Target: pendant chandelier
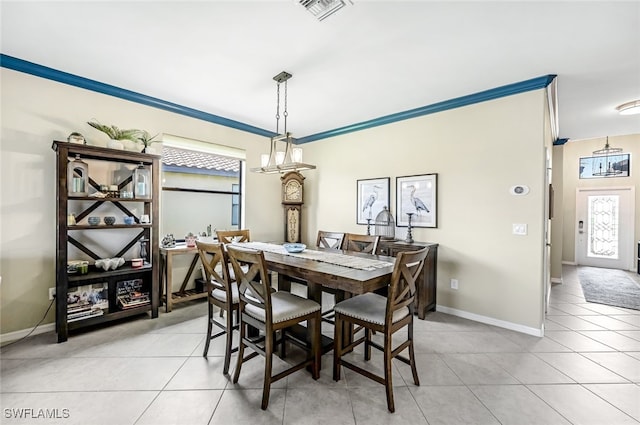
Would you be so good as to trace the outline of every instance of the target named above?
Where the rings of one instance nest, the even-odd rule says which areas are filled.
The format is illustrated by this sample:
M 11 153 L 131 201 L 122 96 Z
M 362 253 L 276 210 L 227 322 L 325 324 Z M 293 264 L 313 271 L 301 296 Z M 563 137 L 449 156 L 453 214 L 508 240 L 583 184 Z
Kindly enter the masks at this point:
M 261 155 L 261 167 L 251 168 L 251 171 L 265 174 L 282 173 L 293 171 L 299 171 L 315 169 L 316 166 L 308 164 L 302 162 L 302 148 L 298 147 L 293 147 L 293 141 L 291 133 L 287 131 L 287 120 L 288 116 L 287 105 L 287 82 L 293 75 L 284 71 L 273 77 L 277 84 L 276 130 L 276 135 L 271 138 L 270 153 Z M 280 109 L 280 85 L 284 82 L 284 106 L 283 110 L 284 124 L 284 133 L 279 133 Z M 284 144 L 284 150 L 278 150 L 278 144 Z
M 623 172 L 620 167 L 616 166 L 616 161 L 620 158 L 614 158 L 622 153 L 622 148 L 612 148 L 609 143 L 607 136 L 604 148 L 599 150 L 593 151 L 592 174 L 596 176 L 604 177 L 617 175 Z

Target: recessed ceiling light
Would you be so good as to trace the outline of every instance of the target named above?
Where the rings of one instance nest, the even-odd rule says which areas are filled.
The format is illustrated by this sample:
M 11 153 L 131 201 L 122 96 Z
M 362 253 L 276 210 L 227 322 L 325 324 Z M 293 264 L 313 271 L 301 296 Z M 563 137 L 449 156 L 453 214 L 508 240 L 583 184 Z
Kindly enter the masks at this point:
M 625 115 L 640 114 L 640 100 L 635 100 L 620 105 L 616 107 L 616 109 L 621 115 Z

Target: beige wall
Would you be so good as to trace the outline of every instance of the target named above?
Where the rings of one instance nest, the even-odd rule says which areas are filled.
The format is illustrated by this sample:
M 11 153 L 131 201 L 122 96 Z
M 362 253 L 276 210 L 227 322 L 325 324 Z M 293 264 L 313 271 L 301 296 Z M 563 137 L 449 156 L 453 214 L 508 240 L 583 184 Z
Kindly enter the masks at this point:
M 563 218 L 564 224 L 562 233 L 563 237 L 563 261 L 570 263 L 575 263 L 576 189 L 584 188 L 636 187 L 635 206 L 635 223 L 634 244 L 640 240 L 640 197 L 636 191 L 640 185 L 640 174 L 638 170 L 637 162 L 640 157 L 640 134 L 635 135 L 617 136 L 609 137 L 610 145 L 617 148 L 622 148 L 624 152 L 631 154 L 631 168 L 629 177 L 604 178 L 600 179 L 579 179 L 578 169 L 579 158 L 591 156 L 593 151 L 604 148 L 606 138 L 599 138 L 586 140 L 570 141 L 562 146 L 563 154 Z M 636 252 L 635 246 L 632 252 Z
M 532 333 L 542 328 L 544 188 L 544 116 L 545 90 L 538 90 L 366 130 L 305 145 L 305 161 L 316 164 L 319 169 L 306 172 L 306 189 L 303 221 L 305 240 L 313 243 L 318 229 L 365 233 L 365 227 L 355 224 L 356 179 L 391 176 L 391 210 L 395 213 L 395 177 L 426 173 L 438 173 L 438 229 L 416 228 L 413 235 L 416 240 L 439 242 L 438 285 L 438 306 L 444 310 Z M 1 334 L 28 329 L 37 323 L 49 303 L 46 288 L 54 286 L 55 236 L 55 207 L 54 154 L 50 147 L 52 139 L 62 140 L 72 131 L 81 131 L 92 143 L 105 142 L 103 136 L 84 123 L 94 117 L 105 123 L 188 137 L 246 149 L 248 168 L 258 166 L 260 154 L 269 148 L 265 138 L 4 69 L 2 69 L 2 165 L 1 288 Z M 280 201 L 280 176 L 246 173 L 245 222 L 255 240 L 283 240 L 283 211 Z M 508 189 L 515 184 L 526 184 L 531 190 L 527 196 L 511 196 Z M 512 223 L 528 224 L 528 236 L 512 235 Z M 449 279 L 459 279 L 460 290 L 449 289 Z M 55 320 L 51 311 L 45 323 Z
M 229 145 L 246 150 L 249 164 L 258 164 L 260 153 L 268 149 L 268 139 L 258 136 L 62 84 L 2 68 L 0 72 L 1 91 L 2 129 L 0 140 L 0 208 L 1 212 L 0 235 L 0 273 L 2 280 L 0 291 L 0 334 L 30 329 L 40 320 L 50 302 L 48 298 L 48 287 L 55 287 L 55 233 L 56 229 L 55 192 L 55 155 L 51 148 L 52 140 L 64 140 L 73 131 L 82 132 L 91 144 L 106 145 L 106 136 L 85 124 L 93 118 L 125 128 L 139 128 L 148 130 L 151 134 L 168 133 L 224 145 Z M 254 195 L 246 201 L 244 214 L 247 226 L 251 227 L 256 238 L 273 240 L 281 234 L 281 220 L 272 220 L 273 216 L 280 213 L 278 177 L 266 178 L 262 175 L 248 174 L 245 181 L 246 189 Z M 45 319 L 44 324 L 55 322 L 53 308 Z
M 365 233 L 366 228 L 355 224 L 356 179 L 391 177 L 391 210 L 395 214 L 395 177 L 438 172 L 438 229 L 416 228 L 413 233 L 414 240 L 439 242 L 437 302 L 440 306 L 524 327 L 525 332 L 541 328 L 543 281 L 542 277 L 544 177 L 545 160 L 543 118 L 545 91 L 539 90 L 357 132 L 305 145 L 305 157 L 319 168 L 307 174 L 307 208 L 306 240 L 314 242 L 317 229 Z M 531 187 L 528 196 L 511 196 L 508 189 L 517 183 Z M 512 234 L 512 223 L 528 224 L 528 236 L 516 236 Z M 459 280 L 459 290 L 451 290 L 449 284 L 451 277 Z

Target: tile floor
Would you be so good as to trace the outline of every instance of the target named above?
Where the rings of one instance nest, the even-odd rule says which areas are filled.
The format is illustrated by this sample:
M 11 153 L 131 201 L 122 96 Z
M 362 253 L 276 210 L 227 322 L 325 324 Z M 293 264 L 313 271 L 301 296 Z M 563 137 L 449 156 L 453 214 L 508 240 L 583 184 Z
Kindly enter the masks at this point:
M 383 387 L 346 369 L 340 382 L 331 380 L 331 355 L 324 356 L 322 376 L 316 383 L 306 372 L 298 372 L 273 385 L 268 411 L 260 411 L 263 360 L 259 357 L 245 364 L 237 386 L 221 374 L 223 339 L 213 340 L 208 359 L 201 357 L 206 326 L 206 307 L 204 303 L 183 304 L 153 320 L 145 318 L 73 336 L 67 343 L 57 344 L 54 333 L 41 334 L 1 350 L 1 423 L 109 425 L 288 424 L 475 424 L 512 424 L 521 425 L 583 424 L 606 425 L 640 423 L 640 312 L 584 302 L 575 267 L 564 266 L 563 284 L 553 286 L 545 338 L 538 338 L 435 312 L 425 321 L 416 320 L 416 348 L 421 387 L 413 386 L 409 367 L 399 362 L 394 364 L 396 414 L 388 414 Z M 15 418 L 18 413 L 51 414 L 55 418 Z M 381 358 L 375 355 L 369 366 L 381 371 Z

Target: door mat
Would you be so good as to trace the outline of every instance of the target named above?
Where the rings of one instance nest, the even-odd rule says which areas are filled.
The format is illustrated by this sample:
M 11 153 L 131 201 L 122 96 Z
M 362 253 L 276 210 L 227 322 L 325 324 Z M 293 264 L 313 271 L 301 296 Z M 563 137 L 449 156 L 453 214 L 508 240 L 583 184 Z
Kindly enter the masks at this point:
M 578 272 L 579 281 L 582 287 L 585 299 L 590 302 L 631 309 L 640 310 L 640 284 L 628 276 L 627 272 L 621 270 L 590 267 L 579 267 Z

